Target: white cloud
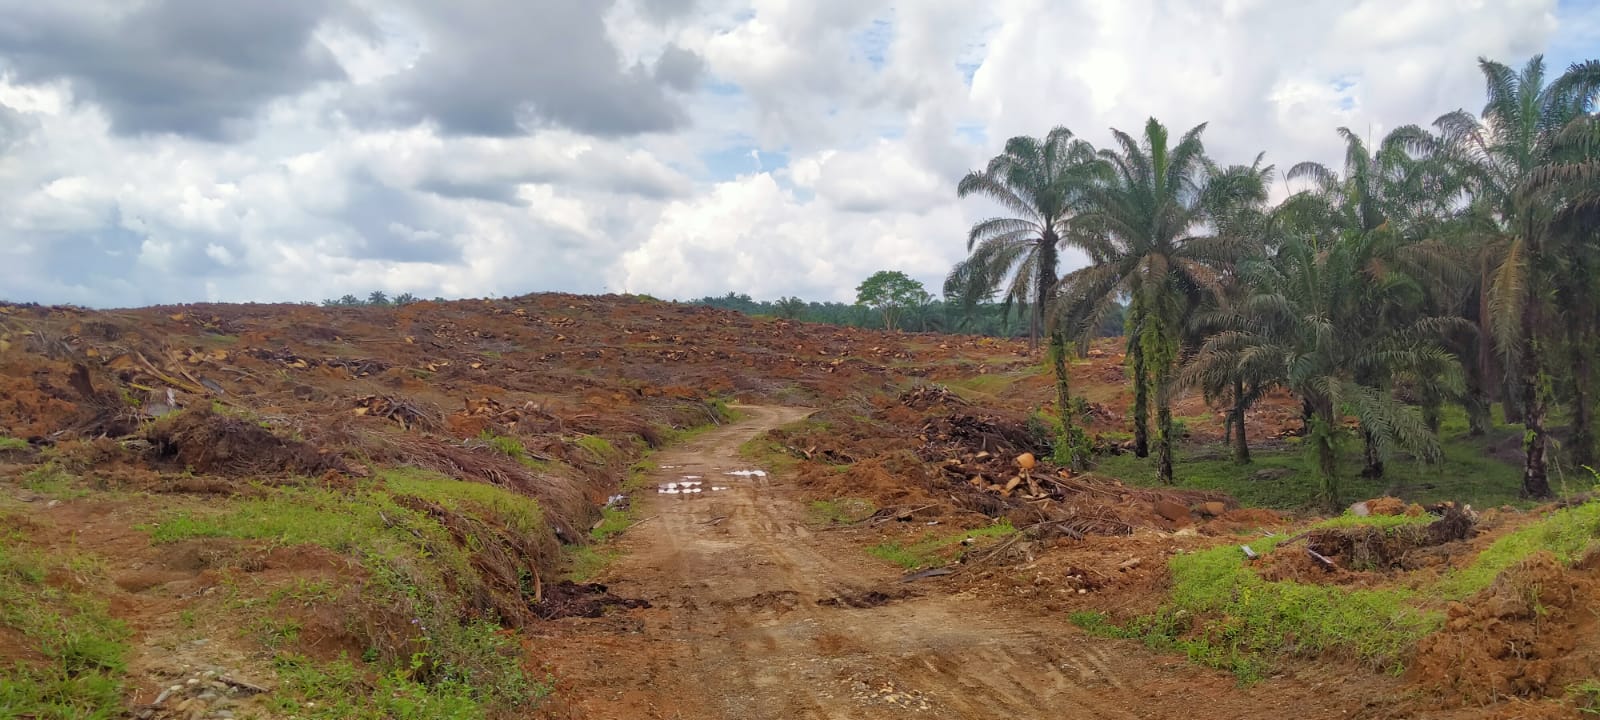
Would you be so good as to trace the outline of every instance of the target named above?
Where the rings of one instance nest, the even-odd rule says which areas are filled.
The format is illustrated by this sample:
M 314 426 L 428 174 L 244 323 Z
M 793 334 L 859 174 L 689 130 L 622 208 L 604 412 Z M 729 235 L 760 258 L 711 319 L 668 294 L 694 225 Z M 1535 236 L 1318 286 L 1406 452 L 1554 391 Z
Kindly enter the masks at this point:
M 494 27 L 493 0 L 474 5 L 471 17 L 443 23 L 450 9 L 346 0 L 344 14 L 311 27 L 308 20 L 284 25 L 287 48 L 308 37 L 342 72 L 316 67 L 318 82 L 272 80 L 262 91 L 233 93 L 212 118 L 178 118 L 95 73 L 97 66 L 35 43 L 25 77 L 11 51 L 0 46 L 0 287 L 9 299 L 113 305 L 186 300 L 300 300 L 378 289 L 429 296 L 627 289 L 674 297 L 740 292 L 849 300 L 859 279 L 881 268 L 902 268 L 933 288 L 963 252 L 966 227 L 991 208 L 954 198 L 954 183 L 1014 135 L 1064 125 L 1100 145 L 1113 125 L 1133 132 L 1152 114 L 1177 131 L 1208 120 L 1207 145 L 1223 162 L 1246 162 L 1262 149 L 1280 169 L 1303 159 L 1338 160 L 1337 125 L 1375 134 L 1481 103 L 1480 54 L 1517 64 L 1548 47 L 1557 72 L 1600 37 L 1600 12 L 1550 0 L 1443 0 L 1276 3 L 1260 0 L 997 1 L 779 0 L 618 0 L 572 17 L 587 53 L 606 59 L 606 75 L 648 104 L 589 94 L 582 105 L 550 105 L 566 127 L 548 124 L 491 138 L 441 132 L 473 126 L 450 108 L 424 106 L 430 97 L 481 100 L 485 118 L 505 110 L 485 93 L 434 82 L 423 93 L 408 84 L 420 68 L 451 69 L 453 82 L 498 87 L 524 55 L 497 66 L 460 67 L 460 57 L 492 56 L 506 43 L 463 49 L 461 27 Z M 373 125 L 396 87 L 407 87 L 411 124 Z M 547 66 L 537 83 L 511 83 L 533 95 L 573 85 Z M 164 94 L 211 86 L 202 82 L 172 83 L 138 72 Z M 197 134 L 136 134 L 129 119 Z M 270 72 L 229 58 L 231 71 L 247 78 Z M 686 125 L 646 120 L 681 106 Z M 651 75 L 667 52 L 682 72 Z M 640 119 L 598 117 L 595 111 L 641 113 Z M 206 97 L 194 96 L 184 106 L 203 113 Z

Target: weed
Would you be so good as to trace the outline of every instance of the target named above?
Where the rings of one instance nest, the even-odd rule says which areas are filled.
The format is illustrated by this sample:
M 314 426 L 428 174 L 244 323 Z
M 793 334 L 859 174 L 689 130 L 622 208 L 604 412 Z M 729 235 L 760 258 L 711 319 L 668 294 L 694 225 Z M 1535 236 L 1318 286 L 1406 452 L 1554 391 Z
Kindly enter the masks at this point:
M 376 676 L 376 680 L 368 680 L 369 673 L 345 659 L 320 664 L 300 655 L 280 654 L 275 663 L 284 688 L 274 698 L 274 710 L 313 720 L 480 720 L 493 705 L 492 698 L 517 697 L 519 705 L 531 705 L 550 694 L 552 687 L 549 683 L 520 682 L 508 687 L 475 687 L 469 678 L 450 677 L 423 684 L 415 678 L 426 668 L 419 660 Z
M 25 440 L 18 438 L 0 435 L 0 452 L 13 451 L 22 451 L 29 449 L 29 443 Z
M 813 501 L 810 505 L 810 515 L 815 522 L 827 525 L 852 523 L 870 516 L 878 509 L 870 500 L 859 498 L 840 498 L 833 500 L 825 500 Z
M 601 509 L 602 518 L 599 524 L 590 530 L 590 537 L 596 541 L 603 541 L 620 534 L 633 524 L 632 513 L 612 507 L 606 507 Z
M 1401 515 L 1377 515 L 1361 516 L 1350 513 L 1324 520 L 1312 525 L 1310 529 L 1325 529 L 1359 527 L 1371 527 L 1387 530 L 1403 527 L 1429 524 L 1438 518 L 1432 515 L 1424 514 L 1415 516 Z
M 50 463 L 39 467 L 23 475 L 23 486 L 30 490 L 55 499 L 64 500 L 77 499 L 88 495 L 88 490 L 77 486 L 77 478 L 54 464 Z
M 609 463 L 617 454 L 617 450 L 613 444 L 605 438 L 597 435 L 584 435 L 577 438 L 574 442 L 601 463 Z
M 1115 630 L 1103 619 L 1079 618 L 1079 624 L 1089 630 L 1142 638 L 1150 646 L 1181 651 L 1195 662 L 1232 671 L 1244 683 L 1256 682 L 1269 669 L 1275 655 L 1311 656 L 1341 654 L 1389 671 L 1400 671 L 1406 651 L 1418 640 L 1443 622 L 1440 613 L 1419 609 L 1409 591 L 1361 589 L 1264 580 L 1245 564 L 1239 549 L 1230 545 L 1174 558 L 1170 563 L 1174 586 L 1168 604 L 1152 615 L 1141 617 Z M 1283 538 L 1275 537 L 1255 542 L 1255 549 L 1266 553 Z
M 932 564 L 936 561 L 945 559 L 951 547 L 962 547 L 965 540 L 970 539 L 1001 537 L 1015 533 L 1016 529 L 1007 521 L 1003 520 L 992 525 L 944 536 L 927 535 L 922 539 L 907 546 L 896 542 L 887 542 L 868 549 L 869 554 L 908 569 L 914 569 Z
M 1576 706 L 1580 713 L 1593 716 L 1600 716 L 1600 679 L 1590 679 L 1581 683 L 1575 684 L 1569 688 L 1569 694 L 1574 698 Z
M 1549 550 L 1563 563 L 1569 564 L 1590 550 L 1600 538 L 1600 499 L 1554 512 L 1544 519 L 1502 536 L 1476 557 L 1471 565 L 1446 575 L 1436 589 L 1446 597 L 1463 598 L 1489 586 L 1501 571 L 1541 550 Z
M 105 603 L 93 592 L 65 589 L 45 582 L 51 571 L 62 567 L 78 573 L 85 566 L 64 563 L 61 559 L 30 551 L 16 544 L 17 537 L 0 538 L 0 624 L 18 631 L 45 660 L 41 662 L 20 662 L 0 670 L 7 682 L 0 682 L 0 716 L 98 720 L 123 716 L 122 683 L 130 633 L 124 624 L 111 617 Z
M 615 553 L 590 546 L 567 546 L 564 551 L 567 570 L 565 578 L 574 582 L 586 582 L 592 579 L 615 557 Z
M 269 488 L 263 497 L 233 502 L 226 511 L 206 514 L 176 513 L 141 528 L 159 543 L 198 537 L 227 537 L 268 541 L 280 545 L 316 544 L 359 559 L 373 578 L 365 592 L 374 603 L 411 617 L 421 633 L 406 646 L 377 648 L 391 670 L 382 677 L 373 700 L 347 698 L 346 712 L 312 717 L 406 717 L 425 718 L 482 717 L 481 707 L 504 708 L 519 706 L 527 696 L 517 689 L 530 684 L 517 661 L 517 643 L 483 623 L 462 624 L 462 600 L 482 591 L 470 552 L 435 517 L 397 502 L 396 497 L 412 496 L 456 510 L 494 518 L 499 525 L 524 533 L 542 533 L 545 524 L 534 500 L 487 484 L 464 482 L 412 467 L 380 470 L 378 482 L 356 491 L 342 492 L 316 487 Z M 288 646 L 298 637 L 299 625 L 275 612 L 269 622 L 257 627 L 268 646 Z M 270 599 L 274 604 L 290 597 L 308 601 L 326 588 L 302 587 Z M 306 694 L 319 697 L 317 686 L 305 686 Z

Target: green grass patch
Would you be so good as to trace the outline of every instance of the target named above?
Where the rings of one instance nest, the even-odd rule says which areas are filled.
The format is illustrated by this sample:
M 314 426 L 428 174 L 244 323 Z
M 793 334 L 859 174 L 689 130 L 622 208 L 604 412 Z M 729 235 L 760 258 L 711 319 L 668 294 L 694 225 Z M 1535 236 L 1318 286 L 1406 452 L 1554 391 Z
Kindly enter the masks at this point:
M 21 451 L 26 450 L 30 447 L 29 443 L 25 440 L 18 438 L 0 435 L 0 452 L 9 451 Z
M 813 522 L 825 525 L 852 523 L 867 518 L 877 511 L 875 504 L 868 500 L 860 498 L 839 498 L 832 500 L 820 500 L 810 503 L 809 514 Z
M 493 449 L 512 458 L 525 467 L 542 472 L 548 472 L 552 465 L 549 461 L 539 459 L 529 455 L 523 443 L 517 438 L 498 435 L 485 429 L 478 438 L 485 442 Z
M 1424 504 L 1450 500 L 1485 507 L 1504 505 L 1526 507 L 1530 504 L 1519 497 L 1521 468 L 1488 456 L 1482 449 L 1495 441 L 1489 438 L 1470 438 L 1463 435 L 1449 436 L 1443 442 L 1444 461 L 1433 465 L 1397 458 L 1386 463 L 1386 477 L 1370 479 L 1358 476 L 1363 466 L 1358 443 L 1351 443 L 1341 458 L 1341 494 L 1346 502 L 1386 495 Z M 1178 447 L 1175 472 L 1178 487 L 1222 491 L 1240 500 L 1244 505 L 1293 510 L 1316 506 L 1320 483 L 1313 458 L 1302 449 L 1254 450 L 1251 465 L 1233 464 L 1224 445 L 1199 448 Z M 1137 485 L 1156 485 L 1153 457 L 1143 459 L 1127 454 L 1097 458 L 1095 471 Z M 1185 458 L 1186 454 L 1202 454 L 1201 458 Z
M 592 580 L 616 557 L 617 552 L 593 546 L 580 546 L 575 545 L 564 547 L 564 556 L 566 567 L 566 572 L 563 577 L 574 582 L 586 582 Z
M 1582 714 L 1592 716 L 1600 716 L 1600 679 L 1591 679 L 1575 684 L 1569 688 L 1569 694 L 1572 698 L 1576 707 Z
M 1501 537 L 1477 556 L 1471 566 L 1450 573 L 1439 584 L 1438 591 L 1447 597 L 1462 598 L 1473 594 L 1489 586 L 1500 572 L 1539 551 L 1551 551 L 1562 564 L 1569 564 L 1600 546 L 1600 499 L 1580 505 L 1555 511 L 1545 518 Z
M 596 435 L 583 435 L 574 440 L 575 444 L 586 451 L 599 462 L 607 463 L 617 456 L 617 449 L 610 441 L 603 437 Z
M 431 513 L 408 508 L 396 500 L 410 495 L 520 532 L 543 533 L 543 517 L 535 500 L 486 484 L 465 482 L 413 468 L 381 470 L 377 480 L 351 492 L 315 487 L 263 487 L 264 496 L 231 502 L 219 510 L 175 512 L 141 528 L 157 543 L 214 537 L 263 541 L 282 546 L 317 545 L 357 559 L 372 578 L 363 587 L 363 598 L 376 606 L 414 618 L 422 635 L 397 647 L 382 647 L 374 654 L 386 682 L 404 680 L 411 684 L 377 688 L 380 695 L 406 698 L 405 707 L 451 709 L 449 713 L 407 715 L 379 698 L 351 698 L 351 714 L 325 717 L 482 717 L 483 711 L 524 707 L 529 696 L 516 689 L 531 686 L 518 661 L 520 648 L 494 625 L 462 622 L 465 601 L 482 590 L 481 579 L 472 562 L 472 552 L 481 539 L 469 537 L 464 545 Z M 298 626 L 282 617 L 253 627 L 270 648 L 291 645 L 297 638 Z M 471 705 L 455 702 L 458 696 L 471 698 Z
M 602 518 L 598 524 L 589 531 L 592 539 L 598 542 L 603 542 L 627 530 L 633 523 L 633 512 L 605 506 L 601 511 Z
M 878 558 L 898 565 L 909 570 L 955 560 L 966 546 L 962 542 L 970 537 L 975 540 L 1002 537 L 1016 533 L 1016 529 L 1007 521 L 1003 520 L 994 524 L 970 530 L 942 536 L 930 534 L 913 543 L 886 542 L 868 549 L 868 553 Z
M 464 678 L 448 677 L 421 683 L 416 677 L 425 669 L 416 664 L 373 674 L 372 670 L 345 659 L 321 663 L 299 655 L 282 653 L 274 660 L 282 685 L 267 702 L 277 712 L 309 720 L 478 720 L 487 717 L 491 708 L 481 699 L 485 696 L 523 696 L 533 703 L 547 696 L 554 690 L 550 682 L 533 682 L 521 673 L 500 673 L 501 677 L 523 678 L 511 686 L 491 688 L 472 687 Z M 506 656 L 505 663 L 517 662 L 515 657 Z
M 66 500 L 81 498 L 88 495 L 89 491 L 80 485 L 77 477 L 53 464 L 46 464 L 27 473 L 22 476 L 23 487 L 53 499 Z
M 126 668 L 130 631 L 121 621 L 112 618 L 104 601 L 92 592 L 62 587 L 46 579 L 59 572 L 83 581 L 72 586 L 85 585 L 97 578 L 93 560 L 80 556 L 68 559 L 45 555 L 22 546 L 17 533 L 0 535 L 0 624 L 19 632 L 44 661 L 40 662 L 21 661 L 0 669 L 0 717 L 26 717 L 55 720 L 100 720 L 124 716 L 122 679 Z
M 1372 527 L 1385 530 L 1418 525 L 1426 526 L 1439 518 L 1426 513 L 1417 516 L 1397 515 L 1393 516 L 1385 515 L 1358 516 L 1348 512 L 1342 515 L 1315 523 L 1308 529 L 1329 529 L 1359 527 Z
M 1349 657 L 1375 668 L 1396 672 L 1403 670 L 1403 658 L 1417 640 L 1439 627 L 1443 618 L 1440 612 L 1422 609 L 1412 592 L 1401 590 L 1356 589 L 1300 583 L 1265 581 L 1246 565 L 1239 548 L 1229 545 L 1174 558 L 1171 562 L 1174 587 L 1168 604 L 1156 613 L 1136 619 L 1119 628 L 1100 618 L 1079 617 L 1074 621 L 1091 632 L 1141 638 L 1151 647 L 1180 651 L 1195 662 L 1232 671 L 1244 684 L 1261 679 L 1279 658 L 1289 656 L 1312 657 L 1327 655 Z M 1268 552 L 1283 538 L 1274 536 L 1252 543 L 1257 552 Z

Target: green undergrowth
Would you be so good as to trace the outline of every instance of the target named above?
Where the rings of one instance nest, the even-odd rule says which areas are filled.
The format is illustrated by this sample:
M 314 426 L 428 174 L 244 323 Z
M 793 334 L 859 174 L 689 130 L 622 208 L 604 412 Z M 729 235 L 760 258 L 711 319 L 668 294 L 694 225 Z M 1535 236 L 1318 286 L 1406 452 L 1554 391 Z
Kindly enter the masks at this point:
M 1174 585 L 1167 603 L 1154 613 L 1117 625 L 1100 613 L 1076 613 L 1070 619 L 1089 633 L 1139 639 L 1153 647 L 1181 652 L 1195 662 L 1232 671 L 1245 684 L 1263 678 L 1282 657 L 1344 657 L 1383 671 L 1399 672 L 1414 643 L 1442 625 L 1441 601 L 1465 599 L 1489 586 L 1501 572 L 1533 554 L 1547 550 L 1568 565 L 1600 547 L 1600 500 L 1562 509 L 1501 537 L 1467 566 L 1418 591 L 1398 588 L 1361 588 L 1263 580 L 1251 567 L 1238 546 L 1229 545 L 1175 557 L 1169 562 Z M 1395 531 L 1428 523 L 1432 517 L 1361 517 L 1347 515 L 1312 524 L 1311 529 L 1365 526 Z M 1279 535 L 1251 541 L 1252 550 L 1265 555 L 1287 537 Z
M 0 452 L 11 451 L 21 451 L 26 450 L 30 447 L 28 442 L 23 439 L 0 435 Z
M 810 503 L 809 514 L 812 521 L 817 524 L 828 525 L 853 523 L 871 516 L 878 508 L 868 499 L 847 497 L 830 500 L 820 500 Z
M 418 662 L 381 672 L 373 679 L 365 664 L 342 659 L 331 662 L 317 662 L 298 654 L 280 653 L 274 661 L 282 684 L 268 701 L 269 707 L 281 713 L 309 720 L 478 720 L 489 715 L 490 709 L 482 700 L 484 688 L 474 687 L 467 678 L 447 678 L 427 683 L 418 682 L 414 677 L 424 669 Z M 493 694 L 526 696 L 528 704 L 534 704 L 551 694 L 553 686 L 549 680 L 534 682 L 519 673 L 520 680 L 514 686 L 498 688 Z
M 1074 615 L 1071 620 L 1091 633 L 1140 639 L 1154 648 L 1181 652 L 1194 662 L 1231 671 L 1244 684 L 1263 679 L 1277 659 L 1288 656 L 1311 657 L 1329 655 L 1351 658 L 1371 667 L 1398 672 L 1409 647 L 1442 623 L 1442 612 L 1421 609 L 1409 591 L 1362 589 L 1264 580 L 1246 565 L 1240 548 L 1230 545 L 1176 557 L 1170 562 L 1174 587 L 1167 604 L 1156 612 L 1119 626 L 1094 613 Z M 1264 554 L 1283 539 L 1275 537 L 1256 541 L 1251 547 Z
M 1600 551 L 1600 500 L 1592 500 L 1584 504 L 1554 511 L 1545 518 L 1500 537 L 1480 554 L 1470 566 L 1450 573 L 1439 583 L 1438 591 L 1447 597 L 1460 598 L 1469 596 L 1489 586 L 1501 571 L 1539 551 L 1551 551 L 1563 564 L 1570 564 L 1587 553 Z
M 1387 530 L 1403 527 L 1416 526 L 1426 526 L 1439 518 L 1426 513 L 1414 516 L 1404 515 L 1376 515 L 1360 516 L 1348 512 L 1342 515 L 1320 521 L 1313 525 L 1308 529 L 1330 529 L 1360 527 L 1372 527 Z
M 1525 507 L 1529 504 L 1518 497 L 1521 467 L 1493 458 L 1482 449 L 1491 441 L 1481 438 L 1470 438 L 1462 434 L 1449 436 L 1442 442 L 1443 462 L 1431 465 L 1400 458 L 1388 461 L 1384 478 L 1363 478 L 1358 475 L 1363 466 L 1359 444 L 1349 442 L 1340 464 L 1340 492 L 1346 502 L 1392 494 L 1408 502 L 1429 504 L 1448 500 L 1483 507 L 1506 505 Z M 1316 506 L 1320 485 L 1314 458 L 1296 446 L 1282 449 L 1252 449 L 1252 464 L 1240 465 L 1231 461 L 1227 446 L 1178 447 L 1175 473 L 1178 487 L 1226 492 L 1246 505 L 1291 510 Z M 1150 486 L 1157 484 L 1153 459 L 1126 454 L 1098 457 L 1094 471 L 1132 484 Z
M 618 449 L 606 438 L 596 435 L 585 435 L 575 438 L 574 443 L 587 452 L 600 464 L 607 464 L 618 456 Z
M 62 469 L 52 462 L 40 466 L 22 475 L 22 486 L 32 491 L 53 499 L 62 500 L 78 499 L 88 495 L 89 491 L 76 476 Z
M 485 442 L 493 449 L 513 459 L 525 467 L 540 472 L 549 472 L 552 468 L 552 463 L 529 455 L 523 443 L 515 437 L 504 436 L 485 430 L 480 434 L 479 439 Z
M 100 720 L 124 716 L 123 685 L 130 631 L 122 622 L 113 618 L 101 596 L 88 588 L 105 580 L 94 558 L 77 552 L 70 556 L 49 554 L 24 546 L 24 533 L 4 530 L 9 524 L 0 517 L 0 625 L 19 633 L 25 645 L 24 659 L 0 668 L 0 717 L 51 720 Z
M 1579 712 L 1587 716 L 1600 716 L 1600 679 L 1591 678 L 1583 682 L 1575 684 L 1569 688 L 1569 694 Z
M 954 561 L 969 548 L 962 543 L 970 537 L 975 540 L 1004 537 L 1015 533 L 1016 529 L 1007 521 L 1003 520 L 994 524 L 953 534 L 939 535 L 928 533 L 914 543 L 886 542 L 868 549 L 869 554 L 880 559 L 893 563 L 909 570 Z
M 383 469 L 375 480 L 348 491 L 307 485 L 257 488 L 262 495 L 211 508 L 176 511 L 140 528 L 159 544 L 197 538 L 238 538 L 280 546 L 317 545 L 357 560 L 371 579 L 362 584 L 361 601 L 380 615 L 410 617 L 416 628 L 409 640 L 392 640 L 393 632 L 372 635 L 371 669 L 381 680 L 366 692 L 330 691 L 347 697 L 349 713 L 314 717 L 467 718 L 527 706 L 533 682 L 521 669 L 519 646 L 494 625 L 466 606 L 488 591 L 475 567 L 474 555 L 488 539 L 471 535 L 462 543 L 433 511 L 408 507 L 406 498 L 423 500 L 465 518 L 531 539 L 546 533 L 542 512 L 534 499 L 483 483 L 466 482 L 414 468 Z M 288 647 L 299 631 L 292 618 L 269 617 L 253 626 L 269 647 Z M 533 558 L 520 558 L 525 593 L 531 591 Z M 307 686 L 308 697 L 321 691 Z

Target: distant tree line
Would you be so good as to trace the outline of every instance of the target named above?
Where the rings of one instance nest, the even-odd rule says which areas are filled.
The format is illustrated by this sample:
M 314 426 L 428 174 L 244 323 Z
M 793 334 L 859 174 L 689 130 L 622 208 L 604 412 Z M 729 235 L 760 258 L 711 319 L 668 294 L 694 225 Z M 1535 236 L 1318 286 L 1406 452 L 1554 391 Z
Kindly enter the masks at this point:
M 424 300 L 409 293 L 402 293 L 391 298 L 384 291 L 374 291 L 369 293 L 366 299 L 362 299 L 352 294 L 348 294 L 336 299 L 324 299 L 321 304 L 325 307 L 394 307 L 412 304 Z M 434 302 L 444 302 L 444 298 L 435 298 Z
M 1027 319 L 1028 309 L 1020 304 L 1007 305 L 999 302 L 966 303 L 955 300 L 929 297 L 926 302 L 905 308 L 892 319 L 897 329 L 915 332 L 938 332 L 1006 338 L 1026 337 L 1028 333 Z M 757 301 L 747 294 L 730 292 L 722 296 L 708 296 L 688 301 L 692 304 L 742 312 L 746 314 L 870 329 L 885 329 L 885 319 L 881 310 L 862 304 L 809 301 L 791 296 L 772 301 Z M 1122 313 L 1108 311 L 1098 333 L 1106 338 L 1122 334 Z

